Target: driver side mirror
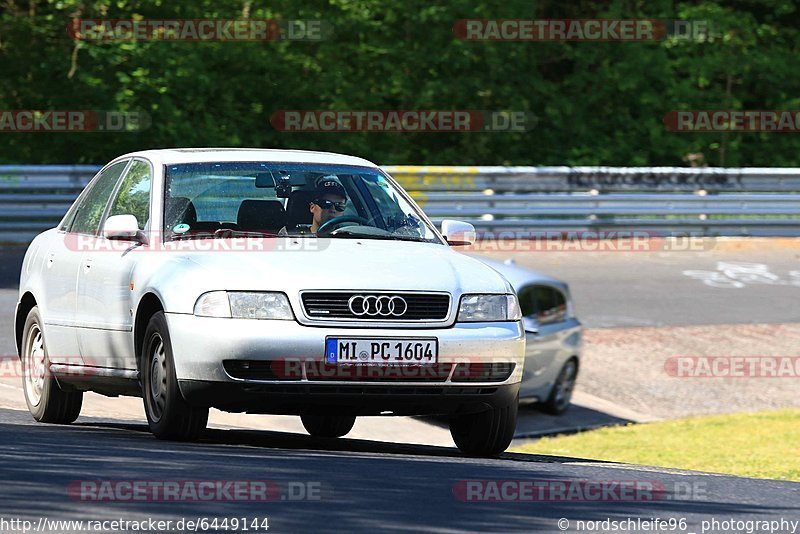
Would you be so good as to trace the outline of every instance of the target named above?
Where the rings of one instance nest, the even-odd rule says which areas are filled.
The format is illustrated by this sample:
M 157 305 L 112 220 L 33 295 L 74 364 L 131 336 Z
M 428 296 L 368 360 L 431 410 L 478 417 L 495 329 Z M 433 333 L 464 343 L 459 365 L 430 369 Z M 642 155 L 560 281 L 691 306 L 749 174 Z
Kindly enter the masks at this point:
M 450 245 L 457 246 L 472 245 L 476 240 L 476 231 L 472 224 L 460 221 L 452 220 L 443 220 L 441 224 L 441 233 Z
M 125 240 L 138 242 L 143 244 L 147 243 L 146 235 L 139 228 L 139 223 L 134 215 L 115 215 L 107 218 L 103 230 L 104 237 L 110 240 Z

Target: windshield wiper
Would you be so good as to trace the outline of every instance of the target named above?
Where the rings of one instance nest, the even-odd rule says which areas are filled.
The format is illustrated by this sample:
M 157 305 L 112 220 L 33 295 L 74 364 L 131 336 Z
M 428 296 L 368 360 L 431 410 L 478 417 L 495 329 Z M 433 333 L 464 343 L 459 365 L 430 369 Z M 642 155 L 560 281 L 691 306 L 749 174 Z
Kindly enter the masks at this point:
M 274 238 L 279 237 L 278 234 L 267 232 L 251 232 L 229 229 L 220 229 L 213 232 L 203 232 L 180 234 L 174 234 L 170 236 L 169 241 L 189 240 L 200 239 L 215 239 L 238 238 Z
M 429 242 L 429 240 L 421 237 L 372 234 L 366 234 L 344 230 L 340 230 L 335 233 L 324 237 L 338 237 L 340 236 L 348 238 L 357 238 L 381 240 L 394 240 L 401 241 L 424 242 Z

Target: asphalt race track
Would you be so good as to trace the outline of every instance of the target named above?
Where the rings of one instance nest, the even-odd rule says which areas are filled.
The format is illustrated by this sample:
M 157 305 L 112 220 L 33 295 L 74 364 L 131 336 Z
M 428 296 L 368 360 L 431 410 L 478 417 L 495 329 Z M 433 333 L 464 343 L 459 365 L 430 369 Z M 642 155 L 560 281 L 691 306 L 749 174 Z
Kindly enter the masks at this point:
M 28 520 L 41 531 L 51 520 L 158 520 L 187 521 L 209 518 L 268 521 L 271 532 L 367 530 L 460 532 L 465 531 L 521 531 L 554 532 L 604 531 L 598 521 L 631 519 L 634 523 L 612 530 L 634 532 L 659 531 L 635 521 L 686 519 L 686 529 L 662 527 L 661 532 L 702 532 L 702 521 L 718 520 L 712 532 L 741 531 L 747 523 L 732 528 L 730 521 L 797 521 L 800 517 L 800 484 L 598 462 L 588 459 L 507 454 L 494 460 L 465 458 L 455 448 L 392 443 L 363 439 L 321 440 L 303 434 L 266 430 L 208 429 L 199 444 L 172 443 L 155 440 L 140 419 L 81 417 L 74 426 L 37 425 L 26 411 L 2 408 L 0 414 L 0 532 L 21 532 L 19 524 L 2 523 L 11 519 Z M 663 265 L 647 273 L 621 262 L 613 267 L 633 277 L 650 278 L 659 289 L 658 269 L 675 273 L 677 292 L 715 296 L 710 308 L 726 303 L 728 316 L 743 322 L 761 312 L 774 318 L 776 303 L 752 298 L 753 294 L 782 290 L 784 303 L 788 291 L 800 293 L 800 286 L 746 287 L 741 292 L 707 286 L 679 274 L 685 265 Z M 133 499 L 131 492 L 107 495 L 101 500 L 75 489 L 104 483 L 117 488 L 132 484 L 268 482 L 270 499 L 223 495 L 215 500 L 167 500 L 147 494 Z M 602 305 L 618 301 L 617 286 L 588 288 L 592 277 L 611 278 L 611 271 L 598 270 L 588 254 L 566 266 L 536 258 L 542 271 L 561 276 L 571 283 L 585 322 L 600 324 L 617 321 L 623 327 L 626 312 L 610 313 Z M 0 346 L 6 355 L 14 350 L 11 328 L 19 254 L 0 254 L 5 259 L 0 270 Z M 649 317 L 630 292 L 626 297 L 639 321 L 662 324 L 680 316 L 671 306 L 651 307 Z M 794 266 L 796 250 L 768 258 L 772 270 L 784 277 Z M 512 489 L 521 481 L 556 492 L 543 497 L 533 493 L 518 499 Z M 505 487 L 507 503 L 482 499 L 499 496 L 488 489 Z M 635 493 L 612 489 L 632 485 L 656 490 Z M 718 257 L 691 261 L 711 270 Z M 587 489 L 598 485 L 610 490 L 599 497 Z M 78 531 L 62 525 L 58 532 Z M 739 255 L 741 261 L 752 261 L 751 256 Z M 557 493 L 567 486 L 572 493 Z M 594 303 L 587 295 L 599 295 Z
M 500 532 L 514 530 L 558 532 L 557 520 L 567 518 L 575 531 L 576 521 L 636 518 L 686 519 L 688 532 L 698 531 L 701 520 L 774 520 L 800 518 L 800 484 L 606 464 L 578 459 L 508 454 L 493 460 L 463 458 L 450 448 L 403 446 L 356 440 L 318 440 L 302 435 L 244 431 L 209 431 L 199 444 L 162 443 L 151 436 L 141 424 L 96 420 L 64 428 L 33 423 L 28 414 L 4 409 L 0 413 L 0 470 L 4 479 L 0 494 L 0 511 L 5 518 L 97 520 L 190 519 L 208 517 L 269 518 L 270 532 L 293 532 L 301 529 L 423 531 L 454 532 L 472 530 Z M 82 493 L 68 495 L 68 488 L 80 481 L 182 481 L 189 480 L 240 481 L 273 480 L 283 493 L 273 501 L 175 502 L 81 500 Z M 663 488 L 663 492 L 647 492 L 632 500 L 529 502 L 464 502 L 457 498 L 459 482 L 474 480 L 587 481 L 636 481 Z M 311 500 L 290 501 L 288 486 L 303 483 L 314 490 Z
M 492 252 L 489 256 L 497 260 L 514 259 L 519 266 L 536 270 L 567 281 L 571 288 L 578 316 L 587 328 L 690 326 L 729 324 L 776 323 L 800 323 L 800 307 L 796 304 L 800 295 L 800 240 L 789 240 L 772 243 L 766 240 L 727 240 L 720 238 L 705 240 L 708 250 L 669 252 Z

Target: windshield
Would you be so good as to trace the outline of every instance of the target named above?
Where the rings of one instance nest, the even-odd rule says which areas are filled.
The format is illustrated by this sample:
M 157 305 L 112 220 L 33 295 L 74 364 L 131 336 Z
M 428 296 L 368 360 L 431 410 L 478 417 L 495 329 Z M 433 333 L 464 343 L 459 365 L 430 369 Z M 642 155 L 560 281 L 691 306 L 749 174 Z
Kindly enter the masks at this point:
M 164 214 L 165 240 L 218 237 L 241 235 L 389 239 L 442 243 L 416 207 L 406 200 L 398 188 L 378 169 L 354 166 L 292 163 L 226 162 L 171 165 L 166 166 Z

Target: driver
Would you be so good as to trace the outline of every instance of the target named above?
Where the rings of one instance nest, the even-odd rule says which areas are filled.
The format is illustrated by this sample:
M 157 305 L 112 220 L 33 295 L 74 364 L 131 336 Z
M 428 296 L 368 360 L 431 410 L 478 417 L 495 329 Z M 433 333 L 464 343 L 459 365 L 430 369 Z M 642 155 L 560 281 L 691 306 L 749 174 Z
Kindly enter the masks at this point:
M 315 184 L 315 195 L 313 199 L 309 204 L 309 210 L 312 215 L 312 222 L 310 226 L 298 226 L 295 233 L 303 234 L 308 233 L 316 235 L 320 226 L 329 221 L 342 215 L 346 208 L 346 191 L 336 175 L 329 175 L 318 178 Z M 279 235 L 284 236 L 290 235 L 285 226 L 279 231 Z
M 334 218 L 339 217 L 346 208 L 346 193 L 344 188 L 335 175 L 321 177 L 317 180 L 315 189 L 317 195 L 308 205 L 313 217 L 310 229 L 311 233 L 316 234 L 320 226 Z

